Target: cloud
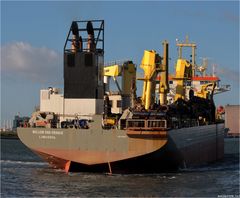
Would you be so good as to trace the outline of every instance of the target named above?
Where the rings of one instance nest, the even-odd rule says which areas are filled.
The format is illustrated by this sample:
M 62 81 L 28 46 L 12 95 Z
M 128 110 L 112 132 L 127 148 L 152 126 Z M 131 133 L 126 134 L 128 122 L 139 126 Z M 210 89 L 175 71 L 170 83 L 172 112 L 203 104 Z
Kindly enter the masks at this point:
M 232 22 L 238 24 L 239 24 L 239 16 L 231 12 L 227 11 L 225 11 L 225 13 L 224 11 L 222 15 L 224 16 L 222 16 L 223 18 L 224 19 L 230 22 Z
M 5 75 L 9 78 L 20 78 L 26 81 L 26 80 L 34 82 L 43 83 L 49 83 L 58 84 L 62 83 L 62 72 L 63 70 L 62 55 L 51 49 L 44 47 L 35 47 L 28 43 L 24 42 L 14 42 L 1 46 L 1 75 Z

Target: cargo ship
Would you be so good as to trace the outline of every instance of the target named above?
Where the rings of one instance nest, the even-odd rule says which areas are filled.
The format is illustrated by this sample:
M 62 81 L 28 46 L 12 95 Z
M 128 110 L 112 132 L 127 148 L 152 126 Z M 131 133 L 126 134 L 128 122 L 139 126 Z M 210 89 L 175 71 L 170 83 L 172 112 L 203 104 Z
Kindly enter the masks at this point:
M 137 79 L 136 74 L 137 67 L 131 60 L 118 64 L 104 65 L 104 20 L 94 20 L 90 21 L 73 21 L 69 30 L 64 47 L 64 93 L 62 94 L 59 89 L 50 87 L 40 91 L 40 109 L 32 114 L 31 119 L 16 131 L 21 141 L 34 152 L 39 155 L 50 164 L 53 168 L 62 169 L 67 172 L 72 171 L 108 172 L 112 173 L 123 172 L 131 173 L 142 172 L 160 172 L 164 170 L 175 170 L 181 167 L 193 166 L 213 162 L 224 157 L 224 124 L 216 120 L 216 110 L 213 98 L 217 80 L 202 86 L 200 90 L 196 91 L 191 84 L 196 75 L 195 53 L 191 56 L 193 60 L 184 59 L 181 55 L 183 45 L 179 46 L 180 53 L 176 63 L 176 74 L 170 78 L 175 84 L 174 95 L 170 93 L 168 67 L 169 69 L 168 42 L 163 40 L 163 54 L 159 55 L 155 50 L 145 50 L 140 66 L 144 73 L 143 77 Z M 138 80 L 143 82 L 142 95 L 137 97 L 136 92 Z M 186 47 L 191 46 L 188 42 Z

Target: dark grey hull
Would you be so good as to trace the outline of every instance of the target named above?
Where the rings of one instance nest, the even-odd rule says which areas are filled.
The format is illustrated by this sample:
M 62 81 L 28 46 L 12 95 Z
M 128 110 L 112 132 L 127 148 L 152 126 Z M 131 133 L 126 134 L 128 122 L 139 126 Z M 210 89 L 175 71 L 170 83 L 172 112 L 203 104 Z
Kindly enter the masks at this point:
M 169 136 L 167 144 L 158 150 L 152 153 L 129 159 L 115 162 L 111 163 L 111 171 L 121 173 L 152 173 L 168 171 L 175 171 L 180 168 L 184 168 L 198 166 L 203 165 L 220 160 L 224 157 L 224 140 L 223 125 L 216 125 L 214 126 L 207 126 L 198 129 L 201 134 L 193 134 L 197 131 L 192 130 L 192 131 L 181 129 L 177 130 L 169 131 Z M 104 164 L 89 166 L 82 164 L 76 163 L 72 163 L 70 171 L 105 172 L 109 172 L 109 164 Z M 184 130 L 186 137 L 183 137 Z M 182 135 L 181 141 L 179 135 Z M 215 127 L 215 133 L 213 133 L 214 129 Z M 191 136 L 189 136 L 191 132 Z M 192 138 L 189 137 L 193 136 Z

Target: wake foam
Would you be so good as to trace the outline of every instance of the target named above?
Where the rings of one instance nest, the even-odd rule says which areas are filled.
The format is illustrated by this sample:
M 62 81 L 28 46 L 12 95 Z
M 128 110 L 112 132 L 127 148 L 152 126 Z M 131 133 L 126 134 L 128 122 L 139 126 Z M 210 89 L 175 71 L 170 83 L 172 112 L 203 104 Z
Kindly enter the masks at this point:
M 38 162 L 34 161 L 36 162 L 32 161 L 21 161 L 7 160 L 0 160 L 1 165 L 12 165 L 16 164 L 29 165 L 44 166 L 48 164 L 47 162 Z

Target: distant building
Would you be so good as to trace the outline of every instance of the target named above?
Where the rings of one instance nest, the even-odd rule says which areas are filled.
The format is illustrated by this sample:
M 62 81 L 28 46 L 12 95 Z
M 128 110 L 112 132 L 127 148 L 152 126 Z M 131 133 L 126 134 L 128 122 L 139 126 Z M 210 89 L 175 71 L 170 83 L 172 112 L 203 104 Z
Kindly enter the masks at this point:
M 12 120 L 3 120 L 3 122 L 1 122 L 1 126 L 0 131 L 3 132 L 12 131 Z
M 225 128 L 229 128 L 228 135 L 233 136 L 240 136 L 240 124 L 239 126 L 240 120 L 240 105 L 226 105 L 225 108 Z
M 14 117 L 12 130 L 16 132 L 17 128 L 18 127 L 23 126 L 25 122 L 28 122 L 30 118 L 25 116 L 26 117 L 21 117 L 18 115 L 17 115 Z

